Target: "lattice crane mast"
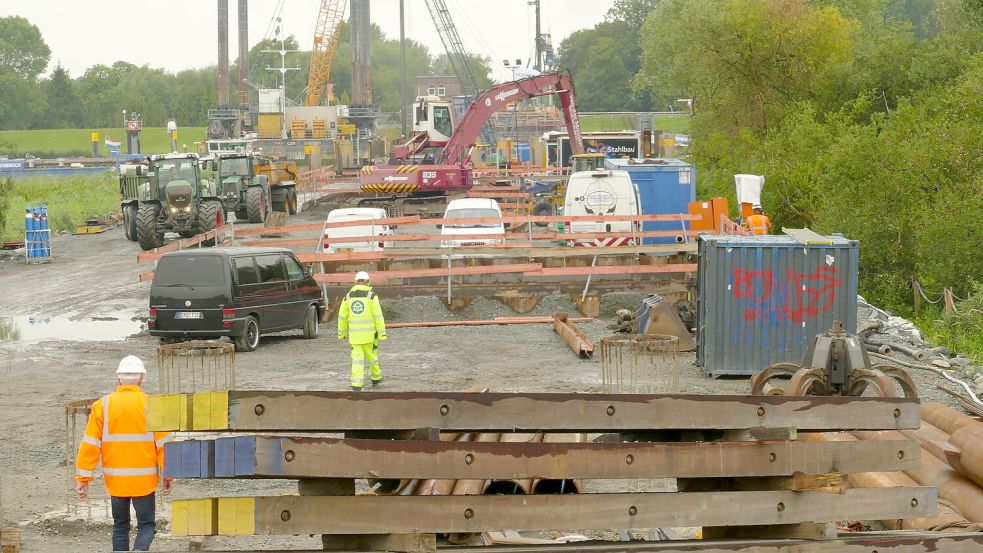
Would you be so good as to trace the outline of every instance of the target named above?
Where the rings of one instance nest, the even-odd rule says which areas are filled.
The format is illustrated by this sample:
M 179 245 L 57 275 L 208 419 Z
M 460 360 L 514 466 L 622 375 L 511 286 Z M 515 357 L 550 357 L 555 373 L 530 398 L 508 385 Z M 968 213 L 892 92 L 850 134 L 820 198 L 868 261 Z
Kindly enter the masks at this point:
M 329 88 L 328 81 L 332 62 L 339 42 L 341 25 L 344 20 L 344 12 L 348 0 L 322 0 L 315 28 L 309 74 L 306 105 L 311 106 L 319 105 L 323 94 L 327 92 L 329 102 L 334 99 L 333 91 Z

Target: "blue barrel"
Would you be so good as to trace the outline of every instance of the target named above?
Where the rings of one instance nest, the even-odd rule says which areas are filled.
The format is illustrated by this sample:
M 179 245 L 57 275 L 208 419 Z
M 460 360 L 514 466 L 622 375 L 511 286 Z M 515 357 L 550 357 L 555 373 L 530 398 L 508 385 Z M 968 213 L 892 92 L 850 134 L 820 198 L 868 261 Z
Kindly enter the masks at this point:
M 46 204 L 42 204 L 40 207 L 40 222 L 41 224 L 39 240 L 41 245 L 40 256 L 45 257 L 50 257 L 51 254 L 50 241 L 51 234 L 48 221 Z

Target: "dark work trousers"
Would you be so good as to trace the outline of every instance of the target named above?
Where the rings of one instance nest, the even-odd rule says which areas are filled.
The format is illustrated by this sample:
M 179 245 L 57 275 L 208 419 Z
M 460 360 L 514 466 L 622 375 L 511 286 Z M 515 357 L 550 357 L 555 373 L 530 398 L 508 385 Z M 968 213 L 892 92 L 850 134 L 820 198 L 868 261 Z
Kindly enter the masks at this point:
M 114 522 L 112 537 L 113 551 L 129 551 L 130 515 L 130 507 L 131 503 L 136 514 L 137 522 L 137 535 L 133 545 L 133 551 L 148 551 L 156 532 L 155 513 L 155 492 L 142 497 L 111 497 L 111 505 Z

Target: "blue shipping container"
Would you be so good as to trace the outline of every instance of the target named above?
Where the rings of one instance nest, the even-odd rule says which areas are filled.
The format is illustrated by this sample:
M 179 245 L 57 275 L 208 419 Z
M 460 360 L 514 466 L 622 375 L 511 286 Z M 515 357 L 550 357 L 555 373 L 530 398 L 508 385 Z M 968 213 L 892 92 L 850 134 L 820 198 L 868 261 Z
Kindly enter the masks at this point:
M 841 321 L 848 332 L 856 332 L 859 242 L 836 235 L 831 237 L 832 244 L 803 244 L 788 236 L 737 236 L 704 234 L 699 237 L 697 287 L 697 362 L 711 378 L 723 375 L 753 375 L 770 365 L 781 362 L 800 363 L 808 343 L 814 336 L 830 329 L 834 320 Z
M 689 208 L 688 203 L 696 200 L 695 170 L 693 165 L 676 159 L 640 160 L 628 159 L 607 159 L 604 166 L 608 170 L 625 170 L 638 188 L 642 214 L 687 214 Z M 667 222 L 652 221 L 643 223 L 643 231 L 678 231 L 689 230 L 689 221 Z M 654 237 L 641 240 L 645 244 L 671 244 L 676 242 L 675 237 Z
M 512 156 L 521 163 L 527 163 L 531 161 L 531 145 L 528 143 L 520 143 L 522 142 L 513 144 L 513 149 Z

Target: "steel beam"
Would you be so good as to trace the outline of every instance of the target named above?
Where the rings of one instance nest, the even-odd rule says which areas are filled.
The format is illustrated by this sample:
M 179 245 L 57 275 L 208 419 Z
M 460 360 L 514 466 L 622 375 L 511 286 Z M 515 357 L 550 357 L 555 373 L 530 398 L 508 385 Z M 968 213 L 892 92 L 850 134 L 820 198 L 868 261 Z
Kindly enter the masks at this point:
M 515 496 L 370 496 L 338 497 L 297 496 L 238 498 L 173 501 L 173 508 L 179 514 L 185 512 L 185 506 L 204 502 L 204 508 L 187 510 L 202 519 L 174 520 L 174 535 L 215 535 L 222 526 L 222 535 L 380 534 L 401 533 L 473 533 L 507 528 L 519 531 L 565 528 L 590 529 L 708 526 L 740 526 L 896 518 L 923 518 L 937 515 L 937 493 L 934 487 L 851 489 L 842 494 L 786 491 L 616 494 L 582 494 Z M 231 513 L 224 511 L 223 506 L 233 509 Z M 224 527 L 217 521 L 230 521 Z
M 614 394 L 530 393 L 384 392 L 361 394 L 352 392 L 235 390 L 188 395 L 150 396 L 147 429 L 161 431 L 194 430 L 225 430 L 253 432 L 289 431 L 338 432 L 350 430 L 410 430 L 427 427 L 444 431 L 493 432 L 542 431 L 560 432 L 612 432 L 636 430 L 732 430 L 793 427 L 805 431 L 912 429 L 920 426 L 921 407 L 917 399 L 868 397 L 819 397 Z
M 834 539 L 820 540 L 791 539 L 765 540 L 760 539 L 605 542 L 592 541 L 550 545 L 513 545 L 496 549 L 488 546 L 467 547 L 455 546 L 446 549 L 455 553 L 492 553 L 499 551 L 510 553 L 749 553 L 870 553 L 874 551 L 897 553 L 976 553 L 983 550 L 983 533 L 971 532 L 954 533 L 922 532 L 907 532 L 865 533 L 849 533 Z M 315 553 L 298 550 L 293 553 Z M 237 549 L 236 553 L 245 553 Z
M 885 472 L 911 470 L 919 466 L 921 449 L 916 441 L 794 442 L 610 443 L 505 442 L 485 443 L 480 442 L 266 437 L 246 436 L 211 440 L 174 441 L 166 444 L 164 476 L 179 478 L 248 477 L 271 478 L 460 479 L 503 480 L 533 477 L 545 479 L 627 479 L 642 478 L 767 477 L 848 472 Z
M 592 357 L 594 350 L 594 344 L 569 318 L 566 313 L 558 313 L 554 315 L 553 322 L 554 331 L 564 340 L 575 354 L 580 358 L 586 359 Z

